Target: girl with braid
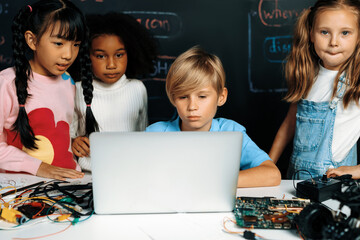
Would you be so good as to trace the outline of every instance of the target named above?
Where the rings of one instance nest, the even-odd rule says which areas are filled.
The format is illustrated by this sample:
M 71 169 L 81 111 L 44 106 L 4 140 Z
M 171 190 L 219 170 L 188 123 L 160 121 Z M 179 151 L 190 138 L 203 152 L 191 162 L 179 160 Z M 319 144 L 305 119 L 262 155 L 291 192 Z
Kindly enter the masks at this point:
M 84 98 L 87 105 L 86 128 L 87 134 L 97 130 L 97 125 L 91 111 L 92 91 L 91 65 L 88 53 L 88 32 L 83 14 L 74 4 L 67 0 L 41 0 L 33 4 L 22 7 L 15 17 L 12 26 L 14 67 L 3 70 L 0 75 L 0 170 L 15 172 L 26 172 L 38 176 L 63 180 L 67 178 L 80 178 L 84 176 L 71 151 L 70 126 L 74 110 L 75 86 L 74 81 L 67 72 L 70 66 L 76 61 L 72 70 L 77 73 L 76 78 L 83 83 Z
M 88 15 L 86 18 L 89 29 L 91 45 L 90 48 L 90 57 L 92 64 L 94 95 L 92 107 L 94 114 L 99 124 L 99 131 L 144 131 L 148 123 L 147 110 L 147 92 L 143 82 L 137 79 L 137 78 L 153 72 L 154 62 L 156 55 L 156 47 L 155 42 L 145 27 L 139 24 L 136 19 L 126 14 L 111 12 L 103 15 Z M 77 83 L 76 88 L 75 114 L 71 127 L 71 133 L 73 138 L 72 149 L 74 154 L 79 157 L 78 162 L 83 170 L 91 170 L 90 147 L 89 139 L 85 131 L 83 122 L 84 122 L 86 103 L 79 93 L 83 92 L 83 86 Z

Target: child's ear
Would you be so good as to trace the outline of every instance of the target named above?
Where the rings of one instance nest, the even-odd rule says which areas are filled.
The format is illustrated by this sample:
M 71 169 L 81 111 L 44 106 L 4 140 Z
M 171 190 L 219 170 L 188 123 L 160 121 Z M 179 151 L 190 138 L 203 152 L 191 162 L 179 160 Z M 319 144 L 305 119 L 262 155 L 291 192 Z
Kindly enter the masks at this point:
M 219 94 L 218 100 L 218 104 L 217 104 L 219 107 L 223 105 L 224 105 L 227 100 L 228 92 L 227 88 L 224 87 L 222 93 Z
M 36 35 L 30 31 L 29 30 L 24 33 L 25 40 L 27 44 L 30 48 L 31 49 L 34 51 L 36 50 Z

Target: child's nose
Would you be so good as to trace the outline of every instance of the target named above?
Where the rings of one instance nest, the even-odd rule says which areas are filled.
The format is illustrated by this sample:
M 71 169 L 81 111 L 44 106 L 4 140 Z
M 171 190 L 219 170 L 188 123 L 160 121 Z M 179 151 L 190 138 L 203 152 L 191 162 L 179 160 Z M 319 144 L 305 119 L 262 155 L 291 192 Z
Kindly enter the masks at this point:
M 107 62 L 107 66 L 105 66 L 109 69 L 113 69 L 116 68 L 116 61 L 111 57 L 109 57 Z
M 334 46 L 332 47 L 338 46 L 338 41 L 337 36 L 333 35 L 330 40 L 330 46 Z
M 63 59 L 70 60 L 72 59 L 73 51 L 72 46 L 66 46 L 68 47 L 64 47 L 64 50 L 62 56 Z
M 196 100 L 192 98 L 190 98 L 189 101 L 188 110 L 197 110 L 198 108 L 198 104 Z

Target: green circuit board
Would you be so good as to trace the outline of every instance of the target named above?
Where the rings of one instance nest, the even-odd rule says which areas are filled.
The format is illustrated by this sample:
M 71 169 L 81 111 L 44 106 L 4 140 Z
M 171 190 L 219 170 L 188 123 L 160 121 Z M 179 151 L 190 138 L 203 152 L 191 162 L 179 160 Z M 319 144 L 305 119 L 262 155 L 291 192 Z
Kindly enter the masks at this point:
M 296 228 L 294 221 L 294 217 L 299 214 L 304 207 L 312 203 L 307 199 L 278 199 L 271 197 L 264 197 L 260 198 L 250 197 L 237 197 L 235 205 L 234 212 L 237 224 L 241 227 L 250 228 L 275 229 L 292 229 Z

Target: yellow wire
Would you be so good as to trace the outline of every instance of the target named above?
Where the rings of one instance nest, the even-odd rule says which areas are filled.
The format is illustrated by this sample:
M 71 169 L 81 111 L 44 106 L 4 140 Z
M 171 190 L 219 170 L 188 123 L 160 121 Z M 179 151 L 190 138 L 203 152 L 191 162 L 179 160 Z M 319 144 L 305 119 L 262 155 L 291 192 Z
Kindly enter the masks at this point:
M 8 186 L 6 187 L 5 187 L 1 189 L 0 188 L 0 192 L 4 190 L 9 188 L 13 188 L 15 191 L 16 194 L 17 188 L 14 186 Z M 0 195 L 1 197 L 1 193 Z
M 58 196 L 59 200 L 57 201 L 55 201 L 47 197 L 40 197 L 42 196 L 34 197 L 28 197 L 24 198 L 21 196 L 18 197 L 13 199 L 11 199 L 7 202 L 6 202 L 1 198 L 1 200 L 5 203 L 0 203 L 0 207 L 5 204 L 13 207 L 20 204 L 30 200 L 34 200 L 38 199 L 45 200 L 45 203 L 52 203 L 53 205 L 62 200 L 61 196 Z M 5 190 L 6 189 L 11 188 L 15 189 L 14 195 L 17 191 L 16 187 L 12 186 L 8 186 L 1 189 L 0 190 L 1 191 Z M 61 209 L 57 207 L 53 206 L 51 207 L 57 208 L 60 212 L 60 216 L 65 216 L 68 214 L 66 213 L 62 213 Z M 73 209 L 76 210 L 73 206 L 69 205 L 71 206 L 68 205 L 64 202 L 67 206 L 68 207 Z M 36 238 L 28 238 L 31 239 L 38 239 Z M 12 205 L 11 202 L 14 202 Z M 0 196 L 1 197 L 1 193 Z M 70 225 L 71 227 L 71 224 Z
M 11 204 L 11 202 L 18 200 L 18 198 L 12 199 L 8 202 L 7 203 L 13 207 L 27 201 L 36 199 L 40 199 L 45 200 L 45 202 L 55 203 L 56 202 L 46 197 L 28 197 L 26 198 L 21 200 L 17 202 L 15 202 Z

